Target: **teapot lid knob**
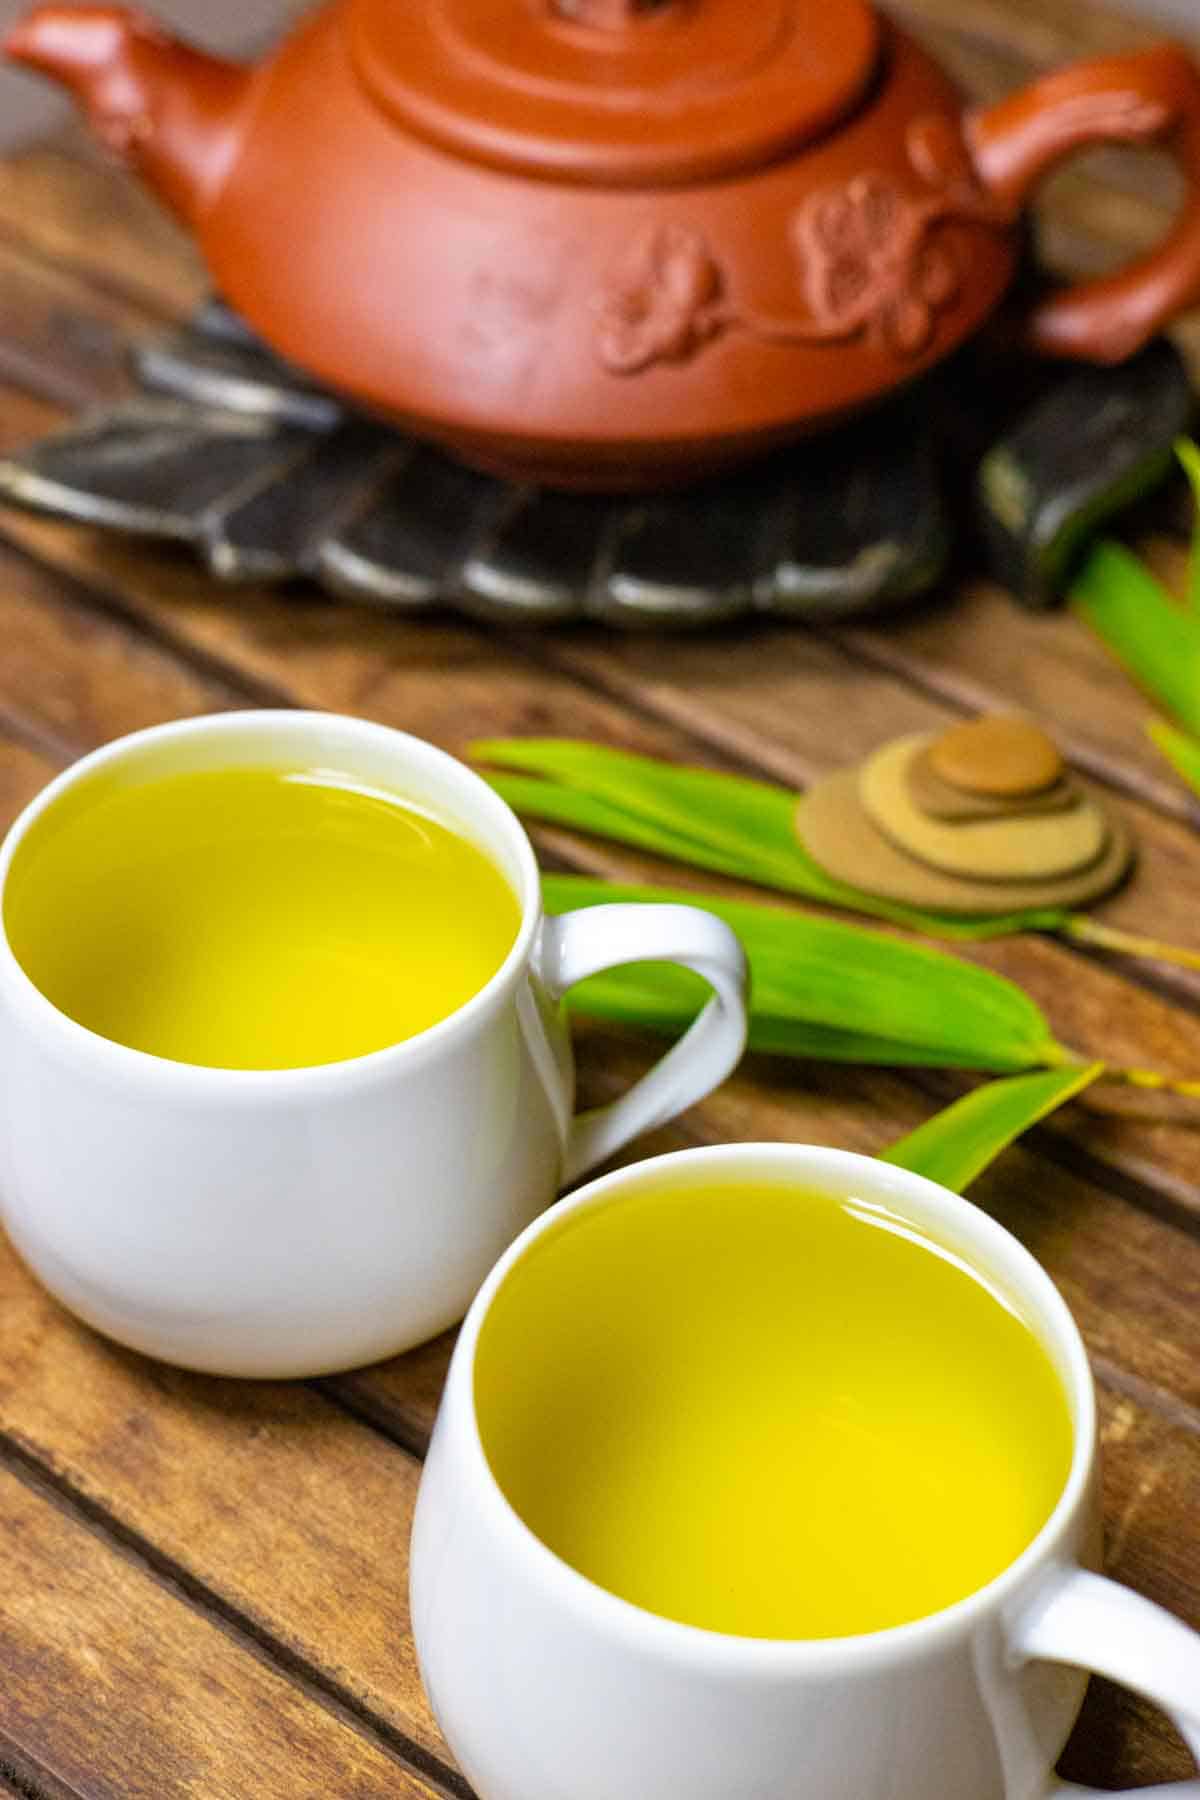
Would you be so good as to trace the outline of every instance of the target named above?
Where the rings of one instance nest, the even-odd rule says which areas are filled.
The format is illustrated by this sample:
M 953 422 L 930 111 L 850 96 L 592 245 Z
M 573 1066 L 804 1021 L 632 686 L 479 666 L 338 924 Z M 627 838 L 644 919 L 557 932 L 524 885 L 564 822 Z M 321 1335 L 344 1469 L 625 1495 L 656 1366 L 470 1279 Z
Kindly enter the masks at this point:
M 356 74 L 378 105 L 414 133 L 463 158 L 547 179 L 610 186 L 656 186 L 724 176 L 787 154 L 849 113 L 869 87 L 881 56 L 882 27 L 869 0 L 697 0 L 344 0 L 341 13 Z
M 661 12 L 665 7 L 679 4 L 679 0 L 548 0 L 553 14 L 566 21 L 601 30 L 622 31 L 633 28 L 643 17 Z

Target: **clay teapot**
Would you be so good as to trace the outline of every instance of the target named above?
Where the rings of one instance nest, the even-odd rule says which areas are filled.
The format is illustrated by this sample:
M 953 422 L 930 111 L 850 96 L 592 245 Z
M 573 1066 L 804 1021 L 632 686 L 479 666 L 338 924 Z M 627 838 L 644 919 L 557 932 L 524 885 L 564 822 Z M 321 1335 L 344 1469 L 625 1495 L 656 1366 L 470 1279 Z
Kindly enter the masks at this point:
M 917 376 L 976 331 L 1005 295 L 1020 255 L 1020 207 L 1042 176 L 1068 152 L 1100 141 L 1163 142 L 1175 152 L 1191 189 L 1183 213 L 1163 247 L 1125 271 L 1043 297 L 1027 323 L 1032 344 L 1050 354 L 1109 361 L 1129 355 L 1200 293 L 1200 70 L 1179 46 L 1070 66 L 990 108 L 971 111 L 935 62 L 865 0 L 356 0 L 332 0 L 256 68 L 219 60 L 169 38 L 140 15 L 115 7 L 40 5 L 9 33 L 7 52 L 70 86 L 102 140 L 123 155 L 194 231 L 219 288 L 276 350 L 361 402 L 481 466 L 554 485 L 621 489 L 683 481 L 841 419 Z

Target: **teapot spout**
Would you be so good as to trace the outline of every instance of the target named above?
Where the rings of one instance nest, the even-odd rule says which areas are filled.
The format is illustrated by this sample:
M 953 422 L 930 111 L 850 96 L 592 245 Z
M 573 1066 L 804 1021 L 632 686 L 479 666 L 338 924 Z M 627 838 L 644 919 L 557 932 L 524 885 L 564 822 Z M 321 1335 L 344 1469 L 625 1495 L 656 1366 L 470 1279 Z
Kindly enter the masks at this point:
M 36 6 L 7 31 L 0 45 L 3 54 L 60 82 L 73 94 L 95 136 L 134 167 L 186 224 L 197 225 L 222 183 L 237 151 L 253 71 L 167 36 L 146 16 L 124 7 L 45 4 Z

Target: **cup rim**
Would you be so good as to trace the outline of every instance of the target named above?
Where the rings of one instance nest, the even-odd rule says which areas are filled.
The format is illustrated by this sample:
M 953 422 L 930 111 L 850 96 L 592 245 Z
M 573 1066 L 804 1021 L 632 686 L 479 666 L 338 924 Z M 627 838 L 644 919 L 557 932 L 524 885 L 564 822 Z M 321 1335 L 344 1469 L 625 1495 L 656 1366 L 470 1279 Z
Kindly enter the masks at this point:
M 894 1663 L 934 1653 L 1003 1610 L 1042 1564 L 1052 1564 L 1086 1495 L 1096 1454 L 1097 1422 L 1095 1394 L 1085 1346 L 1067 1304 L 1046 1271 L 1016 1237 L 978 1206 L 927 1178 L 864 1154 L 829 1147 L 781 1141 L 702 1146 L 643 1159 L 596 1179 L 551 1206 L 520 1234 L 496 1263 L 472 1302 L 456 1346 L 446 1408 L 458 1416 L 447 1428 L 466 1430 L 468 1453 L 479 1477 L 488 1521 L 534 1584 L 614 1636 L 630 1639 L 696 1667 L 781 1675 Z M 664 1172 L 684 1168 L 727 1173 L 741 1166 L 758 1177 L 767 1171 L 869 1185 L 873 1198 L 923 1201 L 922 1210 L 967 1221 L 978 1242 L 998 1252 L 1006 1273 L 1017 1270 L 1016 1292 L 1029 1304 L 1041 1342 L 1055 1344 L 1055 1366 L 1064 1376 L 1073 1429 L 1072 1463 L 1052 1512 L 1027 1547 L 991 1580 L 951 1605 L 917 1619 L 873 1632 L 814 1639 L 761 1638 L 721 1632 L 664 1617 L 612 1593 L 559 1558 L 520 1517 L 493 1474 L 482 1440 L 475 1402 L 475 1371 L 480 1330 L 501 1285 L 534 1242 L 569 1214 L 601 1206 Z
M 498 1005 L 527 962 L 542 916 L 539 873 L 532 846 L 515 813 L 485 780 L 461 760 L 423 738 L 379 722 L 319 709 L 252 708 L 203 714 L 139 729 L 97 747 L 63 769 L 23 807 L 0 843 L 0 980 L 31 1023 L 70 1053 L 131 1078 L 229 1099 L 301 1098 L 350 1081 L 381 1079 L 428 1060 Z M 183 1062 L 118 1043 L 75 1021 L 46 996 L 24 968 L 10 943 L 4 918 L 4 894 L 13 860 L 32 825 L 77 783 L 101 769 L 160 747 L 203 736 L 267 735 L 282 724 L 290 731 L 339 731 L 348 739 L 388 741 L 401 755 L 449 776 L 474 808 L 507 837 L 519 875 L 514 887 L 521 922 L 513 943 L 501 964 L 478 990 L 450 1014 L 408 1038 L 355 1057 L 284 1069 L 244 1069 Z

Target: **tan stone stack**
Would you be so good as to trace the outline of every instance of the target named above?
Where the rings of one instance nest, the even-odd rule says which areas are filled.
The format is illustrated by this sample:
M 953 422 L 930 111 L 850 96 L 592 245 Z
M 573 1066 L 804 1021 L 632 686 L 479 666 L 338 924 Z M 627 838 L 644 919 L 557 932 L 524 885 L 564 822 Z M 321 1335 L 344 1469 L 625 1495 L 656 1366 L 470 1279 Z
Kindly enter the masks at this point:
M 830 875 L 871 893 L 927 908 L 968 914 L 1088 903 L 1115 886 L 1129 868 L 1133 850 L 1127 830 L 1095 789 L 1067 770 L 1053 741 L 1034 723 L 1016 716 L 996 715 L 958 725 L 941 734 L 919 734 L 889 741 L 857 768 L 841 771 L 814 785 L 797 810 L 797 830 L 806 849 Z

